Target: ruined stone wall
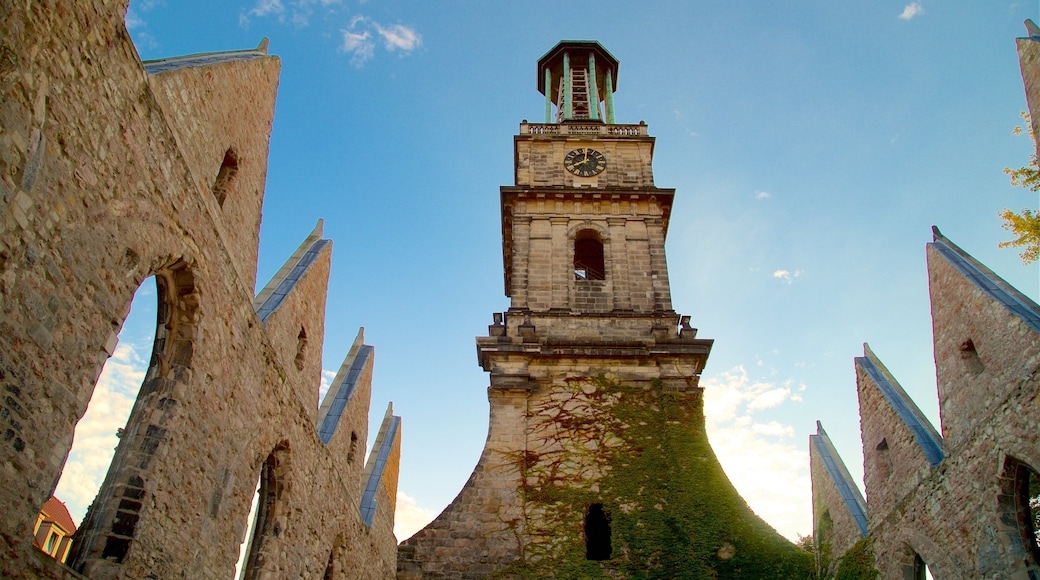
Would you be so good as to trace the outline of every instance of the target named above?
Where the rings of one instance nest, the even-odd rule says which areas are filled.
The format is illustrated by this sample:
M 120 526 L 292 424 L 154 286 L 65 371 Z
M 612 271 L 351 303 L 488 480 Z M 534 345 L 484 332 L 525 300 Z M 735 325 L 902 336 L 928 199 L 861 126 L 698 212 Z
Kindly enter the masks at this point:
M 817 568 L 825 578 L 834 574 L 844 554 L 863 536 L 861 527 L 849 505 L 851 501 L 856 510 L 864 508 L 857 490 L 847 488 L 839 492 L 839 485 L 855 486 L 844 467 L 836 462 L 840 460 L 822 427 L 818 423 L 818 434 L 810 437 L 810 467 L 813 502 L 814 555 Z M 833 464 L 828 467 L 825 457 L 829 455 Z M 836 466 L 838 473 L 831 472 Z
M 375 579 L 391 575 L 396 551 L 384 512 L 377 529 L 367 530 L 357 514 L 360 485 L 316 437 L 313 419 L 318 386 L 329 250 L 308 269 L 266 329 L 254 311 L 252 298 L 256 267 L 256 242 L 279 60 L 264 56 L 148 77 L 124 28 L 125 3 L 56 1 L 0 5 L 0 364 L 3 445 L 0 450 L 0 494 L 6 506 L 0 521 L 5 547 L 0 574 L 6 577 L 63 577 L 67 571 L 32 554 L 31 522 L 53 489 L 103 363 L 113 349 L 134 292 L 147 276 L 158 276 L 160 321 L 153 361 L 108 476 L 77 537 L 77 567 L 90 577 L 231 577 L 260 466 L 278 449 L 277 534 L 271 537 L 261 569 L 281 577 L 319 577 L 326 569 L 336 541 L 357 559 L 351 572 Z M 237 151 L 237 170 L 221 207 L 212 189 L 229 146 Z M 296 364 L 300 326 L 307 328 L 308 343 L 301 370 Z
M 1026 493 L 1029 471 L 1036 473 L 1040 455 L 1036 431 L 1040 416 L 1036 403 L 1040 398 L 1040 308 L 936 231 L 936 241 L 928 245 L 928 270 L 943 437 L 939 437 L 881 362 L 867 349 L 866 356 L 856 360 L 870 541 L 881 578 L 910 578 L 925 564 L 936 578 L 1033 578 L 1040 574 L 1040 546 L 1036 541 Z M 836 511 L 835 503 L 814 486 L 814 504 L 826 504 Z

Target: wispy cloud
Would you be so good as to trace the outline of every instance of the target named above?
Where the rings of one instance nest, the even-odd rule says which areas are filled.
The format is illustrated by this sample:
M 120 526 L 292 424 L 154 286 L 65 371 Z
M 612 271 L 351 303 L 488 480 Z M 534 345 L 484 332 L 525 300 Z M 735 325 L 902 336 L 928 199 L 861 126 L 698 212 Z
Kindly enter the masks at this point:
M 899 16 L 900 19 L 905 20 L 910 20 L 917 16 L 922 15 L 926 12 L 919 2 L 914 1 L 907 5 Z
M 151 49 L 157 48 L 159 44 L 155 37 L 143 29 L 147 28 L 147 23 L 143 14 L 151 10 L 155 7 L 165 3 L 161 0 L 133 0 L 128 7 L 124 22 L 127 30 L 131 32 L 134 43 Z
M 269 16 L 273 14 L 281 14 L 285 12 L 285 6 L 282 6 L 282 0 L 257 0 L 256 5 L 248 11 L 254 16 Z
M 107 360 L 100 375 L 86 413 L 76 427 L 73 444 L 54 495 L 65 502 L 73 519 L 77 522 L 81 520 L 100 487 L 106 474 L 119 441 L 117 430 L 124 427 L 129 416 L 144 378 L 147 362 L 140 352 L 147 353 L 151 345 L 142 346 L 127 343 L 118 345 L 112 357 Z
M 795 278 L 799 277 L 804 273 L 800 270 L 791 271 L 784 269 L 779 269 L 773 272 L 773 277 L 787 284 L 791 284 Z
M 771 198 L 772 196 L 773 195 L 768 192 L 764 191 L 756 191 L 755 194 L 755 199 L 760 199 L 758 200 Z
M 376 39 L 381 38 L 385 49 L 389 52 L 399 52 L 402 56 L 409 54 L 422 45 L 422 37 L 415 29 L 401 24 L 384 26 L 365 16 L 355 16 L 351 21 L 349 27 L 341 30 L 342 38 L 341 51 L 351 56 L 351 63 L 358 68 L 375 56 Z
M 808 457 L 803 445 L 795 444 L 793 427 L 774 421 L 764 421 L 756 416 L 758 412 L 800 400 L 787 385 L 751 380 L 743 367 L 737 368 L 703 379 L 706 429 L 714 450 L 730 480 L 756 513 L 789 539 L 795 540 L 799 534 L 811 534 L 811 485 L 808 468 Z
M 384 40 L 385 46 L 387 50 L 392 52 L 398 50 L 407 53 L 421 46 L 421 37 L 415 30 L 400 24 L 390 26 L 385 28 L 374 22 L 373 24 L 379 34 Z
M 419 506 L 416 499 L 398 490 L 397 495 L 394 526 L 394 534 L 399 542 L 409 538 L 424 527 L 438 515 L 434 510 Z
M 330 388 L 331 383 L 335 377 L 336 373 L 337 372 L 323 369 L 321 375 L 318 400 L 320 405 Z

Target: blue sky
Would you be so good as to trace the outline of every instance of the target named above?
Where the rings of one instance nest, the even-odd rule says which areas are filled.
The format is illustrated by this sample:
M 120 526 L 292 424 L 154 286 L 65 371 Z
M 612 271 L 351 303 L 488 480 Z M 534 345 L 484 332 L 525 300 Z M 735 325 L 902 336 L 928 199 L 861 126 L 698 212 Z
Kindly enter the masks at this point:
M 853 359 L 867 341 L 938 428 L 924 247 L 932 225 L 1036 300 L 1040 271 L 996 244 L 1007 238 L 996 212 L 1038 206 L 1037 195 L 1010 186 L 1002 168 L 1026 164 L 1032 143 L 1012 132 L 1025 105 L 1014 41 L 1026 33 L 1021 21 L 1039 16 L 1037 2 L 859 1 L 598 3 L 356 0 L 254 0 L 247 2 L 134 0 L 126 21 L 142 59 L 255 47 L 265 35 L 282 65 L 261 234 L 259 284 L 266 282 L 321 217 L 334 244 L 323 367 L 337 369 L 360 325 L 376 351 L 372 424 L 391 399 L 403 422 L 400 520 L 412 522 L 434 516 L 459 492 L 483 448 L 487 427 L 486 376 L 476 363 L 474 339 L 508 303 L 503 293 L 498 187 L 512 183 L 512 139 L 522 118 L 541 122 L 545 103 L 536 89 L 536 60 L 561 39 L 597 39 L 621 61 L 615 100 L 618 123 L 646 122 L 657 140 L 654 163 L 656 184 L 677 189 L 667 248 L 674 307 L 716 343 L 703 378 L 709 435 L 725 469 L 753 509 L 790 538 L 811 532 L 807 438 L 821 419 L 855 478 L 862 473 Z

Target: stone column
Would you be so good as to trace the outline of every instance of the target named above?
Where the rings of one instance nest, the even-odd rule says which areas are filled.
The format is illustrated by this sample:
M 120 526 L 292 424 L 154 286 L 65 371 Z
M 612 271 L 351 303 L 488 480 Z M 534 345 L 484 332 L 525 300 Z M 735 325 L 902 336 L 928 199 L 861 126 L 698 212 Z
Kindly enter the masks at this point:
M 646 219 L 647 229 L 651 259 L 651 270 L 655 301 L 654 306 L 655 310 L 672 310 L 670 294 L 669 280 L 664 247 L 665 238 L 662 218 L 656 217 Z
M 569 221 L 569 217 L 550 217 L 552 241 L 552 271 L 551 275 L 552 287 L 551 308 L 569 310 L 569 294 L 570 282 L 573 277 L 573 262 L 572 251 L 567 234 L 567 228 Z
M 609 251 L 609 265 L 608 270 L 612 288 L 613 300 L 613 309 L 618 310 L 631 310 L 630 284 L 629 279 L 630 275 L 625 231 L 627 218 L 619 216 L 607 217 L 610 238 L 608 243 Z
M 528 273 L 531 227 L 531 216 L 514 216 L 513 220 L 512 243 L 512 277 L 510 281 L 511 289 L 511 308 L 528 309 Z

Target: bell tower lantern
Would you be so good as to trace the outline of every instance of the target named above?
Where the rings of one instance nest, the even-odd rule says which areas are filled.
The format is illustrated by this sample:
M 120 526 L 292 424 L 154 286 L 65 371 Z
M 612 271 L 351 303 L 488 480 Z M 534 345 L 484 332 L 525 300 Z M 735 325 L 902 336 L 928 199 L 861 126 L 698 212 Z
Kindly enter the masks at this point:
M 571 121 L 597 121 L 614 124 L 613 94 L 617 82 L 618 60 L 596 41 L 562 41 L 538 60 L 538 91 L 546 96 L 545 109 L 545 123 Z M 552 114 L 554 104 L 556 109 L 555 120 Z

